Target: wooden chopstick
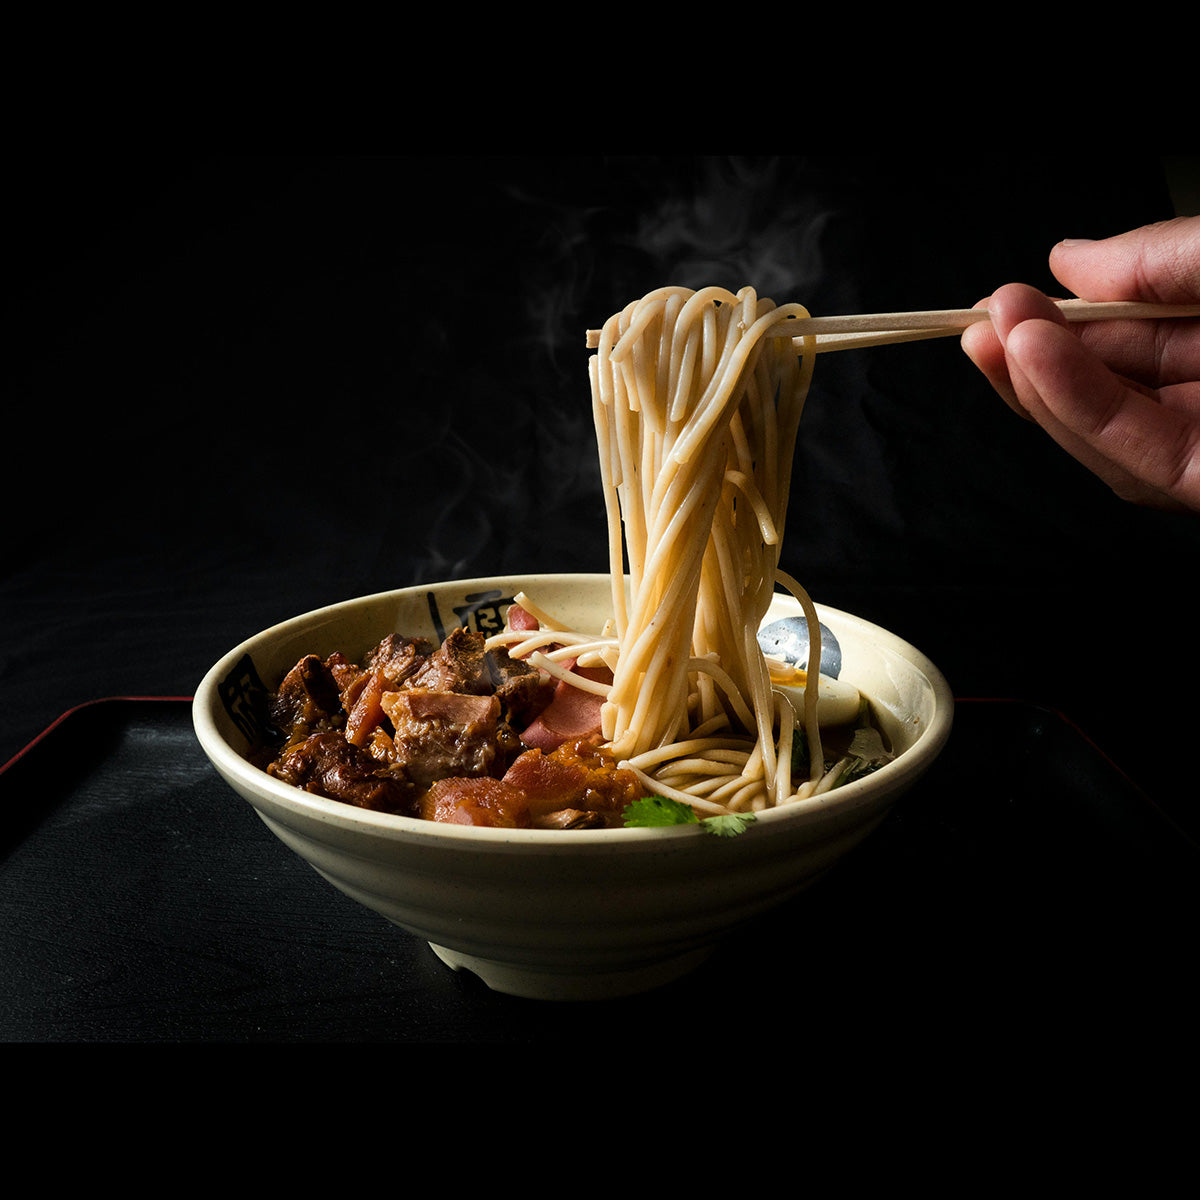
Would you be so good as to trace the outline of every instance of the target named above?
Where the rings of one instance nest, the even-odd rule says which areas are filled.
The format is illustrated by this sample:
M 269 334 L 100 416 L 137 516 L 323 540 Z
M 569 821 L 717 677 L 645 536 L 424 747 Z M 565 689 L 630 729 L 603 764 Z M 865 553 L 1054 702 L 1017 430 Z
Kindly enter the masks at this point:
M 770 331 L 770 336 L 786 336 L 798 340 L 810 336 L 816 337 L 816 352 L 876 346 L 900 342 L 959 335 L 967 326 L 991 319 L 987 308 L 970 308 L 799 318 L 786 318 Z M 1173 305 L 1129 301 L 1093 302 L 1072 299 L 1055 302 L 1069 322 L 1123 319 L 1162 319 L 1200 316 L 1200 305 Z M 586 348 L 595 349 L 599 344 L 600 330 L 588 330 Z
M 807 334 L 857 332 L 883 332 L 938 329 L 959 331 L 972 324 L 991 319 L 987 308 L 970 308 L 841 316 L 815 317 L 783 320 L 773 333 L 779 336 L 799 336 Z M 1055 303 L 1070 322 L 1118 319 L 1168 318 L 1200 315 L 1200 304 L 1183 306 L 1140 302 L 1090 302 L 1079 300 L 1063 300 Z

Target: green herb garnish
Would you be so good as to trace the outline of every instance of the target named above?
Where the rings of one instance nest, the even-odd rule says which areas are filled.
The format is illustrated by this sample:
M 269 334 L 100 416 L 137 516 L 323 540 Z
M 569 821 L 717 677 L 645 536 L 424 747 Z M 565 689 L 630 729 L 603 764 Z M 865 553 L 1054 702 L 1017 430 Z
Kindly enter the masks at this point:
M 733 837 L 743 832 L 747 827 L 755 822 L 756 818 L 753 813 L 730 813 L 703 818 L 700 822 L 702 829 L 706 832 L 718 837 Z
M 684 824 L 699 823 L 699 817 L 695 810 L 687 804 L 657 795 L 649 795 L 626 806 L 623 813 L 625 827 L 661 827 Z
M 688 804 L 658 795 L 649 795 L 628 805 L 623 812 L 624 826 L 628 828 L 638 827 L 642 828 L 661 827 L 689 824 L 698 824 L 704 832 L 717 836 L 730 837 L 742 833 L 755 819 L 754 813 L 726 814 L 703 818 Z

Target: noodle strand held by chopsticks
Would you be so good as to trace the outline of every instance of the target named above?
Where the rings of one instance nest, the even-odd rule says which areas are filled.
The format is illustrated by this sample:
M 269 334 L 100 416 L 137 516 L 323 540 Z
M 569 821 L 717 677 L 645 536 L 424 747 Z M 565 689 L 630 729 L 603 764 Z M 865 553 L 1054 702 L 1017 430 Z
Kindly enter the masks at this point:
M 714 286 L 706 289 L 660 288 L 626 307 L 603 325 L 589 370 L 607 524 L 615 630 L 619 651 L 603 717 L 603 732 L 614 753 L 669 795 L 688 797 L 705 811 L 722 802 L 726 810 L 768 808 L 813 790 L 823 774 L 816 717 L 816 657 L 802 715 L 810 753 L 809 775 L 797 792 L 792 777 L 793 714 L 787 699 L 774 693 L 756 634 L 780 580 L 802 601 L 815 654 L 820 642 L 815 610 L 799 585 L 778 570 L 796 436 L 815 361 L 816 340 L 767 336 L 779 321 L 809 315 L 801 305 L 778 306 L 746 287 L 736 293 Z M 746 752 L 739 774 L 730 779 L 728 735 L 738 731 Z M 715 732 L 696 739 L 698 727 Z

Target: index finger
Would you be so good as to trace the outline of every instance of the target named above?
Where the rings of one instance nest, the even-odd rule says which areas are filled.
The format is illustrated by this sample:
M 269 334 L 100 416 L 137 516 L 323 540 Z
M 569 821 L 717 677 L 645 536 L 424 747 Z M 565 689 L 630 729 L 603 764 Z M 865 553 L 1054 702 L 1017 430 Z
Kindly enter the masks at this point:
M 1163 221 L 1100 240 L 1064 240 L 1051 249 L 1049 264 L 1054 276 L 1076 296 L 1090 301 L 1137 300 L 1163 303 L 1190 304 L 1200 300 L 1200 217 L 1182 217 Z

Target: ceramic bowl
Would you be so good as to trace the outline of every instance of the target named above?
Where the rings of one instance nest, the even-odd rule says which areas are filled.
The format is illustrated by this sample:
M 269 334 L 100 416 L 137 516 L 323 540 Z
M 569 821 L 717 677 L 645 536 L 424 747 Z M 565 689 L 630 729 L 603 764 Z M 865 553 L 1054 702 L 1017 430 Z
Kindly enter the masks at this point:
M 449 967 L 472 970 L 496 991 L 538 999 L 589 1000 L 629 995 L 669 982 L 695 967 L 725 935 L 810 885 L 879 825 L 895 801 L 928 770 L 949 736 L 954 699 L 942 674 L 924 655 L 895 635 L 852 615 L 818 605 L 819 616 L 841 645 L 842 676 L 870 696 L 899 757 L 875 773 L 820 797 L 763 813 L 738 837 L 715 837 L 692 825 L 659 829 L 507 830 L 449 825 L 363 810 L 285 785 L 246 760 L 261 731 L 264 696 L 303 654 L 362 653 L 391 631 L 439 639 L 458 623 L 490 633 L 501 626 L 508 601 L 520 590 L 579 629 L 599 630 L 611 610 L 608 575 L 560 575 L 477 579 L 401 589 L 335 604 L 273 626 L 230 650 L 205 676 L 194 696 L 194 725 L 203 749 L 222 778 L 253 807 L 270 830 L 336 888 L 424 941 Z M 780 595 L 763 624 L 800 612 L 794 599 Z

